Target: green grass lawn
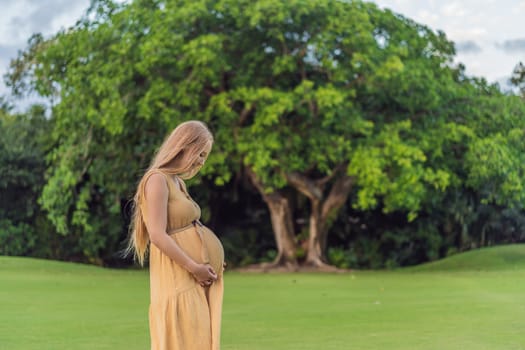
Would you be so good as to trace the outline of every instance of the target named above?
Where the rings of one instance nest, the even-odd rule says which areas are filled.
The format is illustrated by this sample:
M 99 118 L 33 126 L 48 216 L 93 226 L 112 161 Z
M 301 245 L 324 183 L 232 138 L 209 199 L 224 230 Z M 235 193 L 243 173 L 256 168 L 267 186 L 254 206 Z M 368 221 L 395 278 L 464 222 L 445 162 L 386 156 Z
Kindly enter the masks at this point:
M 396 271 L 359 271 L 343 274 L 255 274 L 227 273 L 223 320 L 222 349 L 273 349 L 506 349 L 525 349 L 525 245 L 515 245 L 480 250 L 458 255 L 434 263 Z M 147 326 L 148 290 L 147 271 L 113 270 L 75 264 L 24 258 L 0 257 L 0 350 L 59 349 L 149 349 L 149 336 Z

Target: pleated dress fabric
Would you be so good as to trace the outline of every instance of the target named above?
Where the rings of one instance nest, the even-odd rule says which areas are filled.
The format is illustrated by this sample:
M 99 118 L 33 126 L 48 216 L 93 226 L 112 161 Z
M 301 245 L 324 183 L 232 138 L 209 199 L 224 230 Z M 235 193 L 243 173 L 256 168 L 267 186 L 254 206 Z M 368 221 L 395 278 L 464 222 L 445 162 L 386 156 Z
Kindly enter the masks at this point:
M 193 259 L 199 263 L 209 262 L 218 275 L 218 279 L 209 287 L 202 287 L 188 271 L 160 251 L 155 245 L 151 244 L 149 261 L 150 267 L 150 297 L 149 320 L 151 343 L 151 350 L 215 350 L 220 349 L 220 337 L 223 291 L 223 273 L 224 253 L 222 245 L 214 233 L 198 221 L 201 214 L 200 207 L 192 200 L 182 182 L 177 180 L 159 170 L 149 172 L 146 176 L 158 172 L 164 175 L 169 186 L 168 215 L 168 224 L 167 231 L 171 238 Z

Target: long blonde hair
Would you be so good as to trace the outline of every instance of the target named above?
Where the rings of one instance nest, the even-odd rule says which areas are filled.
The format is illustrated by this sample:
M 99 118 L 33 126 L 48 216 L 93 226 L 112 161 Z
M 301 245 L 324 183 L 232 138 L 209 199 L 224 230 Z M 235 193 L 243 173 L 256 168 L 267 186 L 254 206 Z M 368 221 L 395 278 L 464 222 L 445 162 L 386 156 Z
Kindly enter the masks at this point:
M 132 253 L 142 267 L 147 256 L 150 241 L 148 232 L 145 224 L 141 205 L 144 198 L 145 184 L 151 172 L 158 170 L 171 175 L 178 175 L 189 171 L 203 150 L 209 142 L 213 142 L 213 136 L 205 124 L 199 121 L 187 121 L 178 125 L 164 141 L 158 150 L 149 167 L 139 182 L 133 201 L 133 211 L 130 229 L 130 236 L 126 252 L 127 256 Z

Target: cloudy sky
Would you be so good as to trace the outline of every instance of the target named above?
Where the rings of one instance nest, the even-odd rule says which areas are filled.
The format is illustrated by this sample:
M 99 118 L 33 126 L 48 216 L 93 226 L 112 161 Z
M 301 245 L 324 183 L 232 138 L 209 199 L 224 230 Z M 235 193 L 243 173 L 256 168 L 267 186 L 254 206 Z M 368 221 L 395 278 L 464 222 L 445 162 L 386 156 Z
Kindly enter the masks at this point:
M 456 43 L 457 55 L 457 61 L 465 63 L 468 74 L 485 77 L 489 82 L 501 82 L 508 79 L 517 63 L 521 61 L 525 63 L 525 0 L 463 0 L 459 1 L 449 0 L 377 0 L 376 3 L 381 7 L 389 8 L 428 26 L 435 30 L 441 30 L 445 32 L 448 38 Z
M 457 60 L 466 64 L 468 74 L 485 77 L 489 82 L 502 82 L 509 77 L 515 65 L 520 61 L 525 62 L 525 10 L 525 0 L 375 0 L 380 7 L 386 7 L 426 25 L 435 30 L 443 30 L 450 39 L 456 42 L 458 51 Z M 55 33 L 61 28 L 70 26 L 76 22 L 89 5 L 90 0 L 0 0 L 0 75 L 4 75 L 11 59 L 16 57 L 17 51 L 25 48 L 27 40 L 32 33 L 39 32 L 48 35 Z M 0 96 L 8 91 L 2 79 L 0 83 Z

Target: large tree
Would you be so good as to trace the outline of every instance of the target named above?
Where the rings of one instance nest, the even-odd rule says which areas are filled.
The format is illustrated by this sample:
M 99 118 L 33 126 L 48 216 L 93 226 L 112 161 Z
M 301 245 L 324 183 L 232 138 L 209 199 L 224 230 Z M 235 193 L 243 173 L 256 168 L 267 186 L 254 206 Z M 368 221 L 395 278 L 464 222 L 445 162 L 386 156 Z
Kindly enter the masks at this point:
M 217 143 L 205 171 L 220 186 L 238 172 L 250 178 L 269 208 L 278 251 L 275 263 L 296 267 L 299 247 L 294 212 L 287 194 L 291 189 L 309 198 L 309 231 L 304 262 L 316 266 L 324 266 L 327 235 L 335 218 L 352 191 L 357 194 L 353 206 L 366 209 L 382 205 L 384 211 L 404 210 L 412 220 L 426 199 L 450 185 L 458 169 L 439 161 L 445 157 L 440 150 L 458 142 L 469 133 L 461 121 L 442 112 L 450 102 L 458 104 L 470 84 L 451 64 L 455 49 L 445 36 L 404 17 L 362 1 L 316 0 L 187 0 L 169 1 L 139 0 L 119 6 L 109 0 L 98 0 L 75 26 L 48 39 L 35 35 L 27 48 L 12 64 L 9 79 L 15 92 L 34 90 L 51 100 L 56 147 L 50 156 L 49 178 L 40 201 L 59 231 L 65 234 L 75 229 L 83 233 L 86 256 L 98 257 L 100 251 L 116 245 L 123 232 L 116 218 L 141 171 L 164 133 L 185 119 L 202 119 L 210 125 Z M 472 177 L 472 184 L 483 179 Z

